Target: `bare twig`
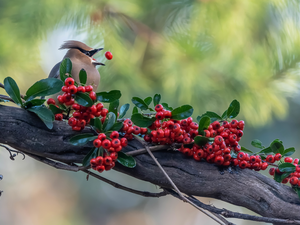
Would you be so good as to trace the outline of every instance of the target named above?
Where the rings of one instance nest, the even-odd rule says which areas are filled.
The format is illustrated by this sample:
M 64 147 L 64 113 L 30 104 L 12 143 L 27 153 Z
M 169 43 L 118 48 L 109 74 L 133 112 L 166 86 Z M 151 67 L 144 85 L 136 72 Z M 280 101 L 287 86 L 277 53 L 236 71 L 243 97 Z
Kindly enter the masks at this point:
M 165 191 L 163 191 L 159 193 L 155 193 L 140 191 L 129 188 L 112 181 L 109 180 L 101 176 L 90 171 L 86 169 L 82 169 L 81 171 L 82 171 L 88 174 L 88 175 L 92 176 L 109 184 L 115 187 L 116 188 L 124 190 L 132 193 L 146 197 L 161 197 L 167 195 L 167 192 Z
M 5 95 L 0 95 L 0 98 L 6 100 L 13 102 L 14 102 L 13 99 L 12 99 L 9 97 Z M 0 82 L 0 84 L 1 84 L 1 83 Z
M 11 149 L 4 145 L 0 144 L 0 146 L 6 149 L 10 154 L 10 159 L 13 160 L 14 160 L 14 158 L 16 155 L 14 154 L 12 154 L 12 152 L 17 153 L 17 155 L 19 154 L 23 155 L 23 161 L 25 158 L 25 154 L 19 151 Z
M 46 158 L 27 153 L 25 153 L 29 156 L 39 161 L 57 169 L 65 170 L 70 171 L 76 172 L 81 171 L 85 173 L 109 184 L 115 187 L 116 188 L 120 189 L 139 195 L 146 197 L 161 197 L 167 195 L 167 191 L 163 191 L 159 193 L 155 193 L 140 191 L 126 187 L 115 182 L 111 181 L 107 179 L 88 170 L 87 168 L 78 166 L 76 164 L 70 165 L 65 164 L 58 162 L 53 161 Z
M 151 152 L 163 150 L 167 150 L 172 149 L 175 147 L 179 147 L 182 145 L 180 144 L 175 144 L 177 145 L 172 146 L 174 145 L 164 145 L 148 146 L 148 148 L 149 148 Z M 147 149 L 145 148 L 141 148 L 143 149 L 139 149 L 134 151 L 126 152 L 127 155 L 129 155 L 133 156 L 142 154 L 147 153 Z
M 227 218 L 233 218 L 247 220 L 262 222 L 275 223 L 295 224 L 300 224 L 299 220 L 282 219 L 267 217 L 262 217 L 245 214 L 236 212 L 230 211 L 226 209 L 220 209 L 215 207 L 211 205 L 205 204 L 200 201 L 193 196 L 189 195 L 187 198 L 194 203 L 200 207 L 209 211 L 216 214 L 219 214 Z M 163 189 L 174 197 L 181 199 L 179 195 L 174 191 L 170 189 Z
M 171 179 L 165 171 L 157 160 L 154 156 L 146 143 L 137 137 L 135 135 L 135 139 L 139 141 L 140 143 L 144 145 L 148 153 L 160 169 L 168 180 L 172 186 L 176 191 L 179 196 L 181 197 L 179 198 L 185 202 L 187 202 L 196 208 L 200 211 L 208 216 L 212 219 L 216 221 L 216 222 L 220 224 L 224 224 L 229 225 L 230 223 L 223 222 L 224 218 L 217 220 L 219 219 L 216 219 L 220 217 L 219 215 L 216 215 L 217 218 L 216 218 L 208 213 L 209 212 L 204 211 L 203 209 L 199 207 L 184 196 L 183 195 Z M 222 221 L 219 221 L 220 220 Z

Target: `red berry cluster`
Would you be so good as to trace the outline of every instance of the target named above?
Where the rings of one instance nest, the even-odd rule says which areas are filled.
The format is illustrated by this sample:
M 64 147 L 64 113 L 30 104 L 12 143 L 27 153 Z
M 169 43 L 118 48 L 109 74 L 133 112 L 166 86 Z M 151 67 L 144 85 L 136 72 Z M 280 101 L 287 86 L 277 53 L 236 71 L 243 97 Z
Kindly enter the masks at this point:
M 123 123 L 123 126 L 121 130 L 124 134 L 124 138 L 129 139 L 127 140 L 132 140 L 133 138 L 133 134 L 137 135 L 140 134 L 142 135 L 147 133 L 147 128 L 142 128 L 137 126 L 133 126 L 133 124 L 131 120 L 130 119 L 126 119 Z
M 186 119 L 180 121 L 171 119 L 171 111 L 165 110 L 162 105 L 159 104 L 155 106 L 156 116 L 155 114 L 156 119 L 150 127 L 151 133 L 144 136 L 144 141 L 149 142 L 163 144 L 181 143 L 188 144 L 192 142 L 194 137 L 198 134 L 198 124 L 190 117 Z
M 85 124 L 89 124 L 90 120 L 96 117 L 102 116 L 101 121 L 103 123 L 105 122 L 106 116 L 108 112 L 108 109 L 104 108 L 102 103 L 98 103 L 97 105 L 92 105 L 94 106 L 88 107 L 80 106 L 79 104 L 75 103 L 72 106 L 72 107 L 75 111 L 73 112 L 72 117 L 69 118 L 68 123 L 72 128 L 74 130 L 79 131 L 83 129 L 87 125 Z
M 289 163 L 291 163 L 295 165 L 296 167 L 296 171 L 292 173 L 287 177 L 282 180 L 282 183 L 285 183 L 290 182 L 291 185 L 294 186 L 298 185 L 300 188 L 300 165 L 298 165 L 299 161 L 299 159 L 297 158 L 294 159 L 290 157 L 285 157 L 284 160 L 284 162 Z M 280 171 L 279 168 L 275 168 L 273 167 L 269 169 L 269 174 L 273 176 L 274 176 L 276 172 L 278 174 L 280 175 L 284 173 Z M 279 153 L 278 152 L 275 156 L 279 154 L 281 157 L 281 154 Z
M 75 101 L 74 98 L 73 99 L 75 93 L 80 92 L 85 93 L 85 92 L 89 93 L 89 97 L 94 101 L 96 100 L 96 94 L 93 90 L 93 87 L 90 85 L 84 86 L 80 86 L 76 87 L 74 84 L 75 82 L 73 78 L 69 77 L 65 79 L 65 86 L 62 87 L 62 91 L 65 93 L 63 95 L 59 95 L 57 98 L 60 103 L 69 106 L 73 105 Z
M 104 133 L 100 133 L 97 138 L 93 141 L 93 145 L 97 148 L 103 147 L 106 150 L 103 154 L 103 156 L 99 156 L 90 160 L 90 163 L 92 167 L 92 169 L 96 170 L 101 173 L 105 170 L 109 170 L 113 168 L 114 167 L 118 157 L 118 152 L 122 150 L 122 148 L 127 146 L 127 140 L 128 139 L 124 138 L 119 139 L 119 134 L 117 131 L 113 131 L 108 139 Z

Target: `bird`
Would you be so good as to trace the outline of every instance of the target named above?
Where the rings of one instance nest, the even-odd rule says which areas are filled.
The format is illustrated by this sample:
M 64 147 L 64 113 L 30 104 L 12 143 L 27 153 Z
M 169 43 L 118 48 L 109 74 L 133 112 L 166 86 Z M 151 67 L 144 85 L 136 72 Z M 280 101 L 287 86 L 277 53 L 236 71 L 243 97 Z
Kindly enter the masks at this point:
M 71 74 L 75 81 L 79 83 L 79 73 L 81 69 L 85 70 L 87 74 L 87 80 L 86 85 L 93 85 L 93 90 L 97 90 L 100 80 L 100 73 L 95 67 L 99 65 L 105 66 L 105 64 L 99 62 L 93 58 L 95 54 L 104 49 L 102 48 L 94 49 L 88 46 L 82 42 L 74 40 L 68 40 L 63 43 L 59 49 L 59 50 L 64 49 L 69 49 L 65 55 L 63 59 L 68 58 L 72 61 L 72 69 Z M 48 78 L 56 78 L 60 79 L 60 74 L 59 69 L 62 61 L 60 61 L 53 67 L 49 74 Z

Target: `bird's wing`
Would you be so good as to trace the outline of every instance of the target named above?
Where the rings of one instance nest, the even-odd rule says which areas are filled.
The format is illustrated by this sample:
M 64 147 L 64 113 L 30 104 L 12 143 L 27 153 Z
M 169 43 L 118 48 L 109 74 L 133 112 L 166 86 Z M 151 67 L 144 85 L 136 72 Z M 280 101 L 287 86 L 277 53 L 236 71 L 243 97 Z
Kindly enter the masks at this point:
M 58 63 L 54 66 L 50 72 L 48 77 L 51 78 L 59 78 L 59 73 L 60 75 L 59 70 L 61 62 Z

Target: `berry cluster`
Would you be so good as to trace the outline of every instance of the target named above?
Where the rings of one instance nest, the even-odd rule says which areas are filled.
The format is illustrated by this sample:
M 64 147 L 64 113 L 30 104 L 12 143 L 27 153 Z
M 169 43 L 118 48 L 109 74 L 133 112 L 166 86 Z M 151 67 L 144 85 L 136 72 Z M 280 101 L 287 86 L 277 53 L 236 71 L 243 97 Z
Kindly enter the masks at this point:
M 236 153 L 240 151 L 241 147 L 238 143 L 243 135 L 244 121 L 231 120 L 231 122 L 223 121 L 222 124 L 218 121 L 216 121 L 209 125 L 208 129 L 204 131 L 204 136 L 212 140 L 203 146 L 199 146 L 195 143 L 192 148 L 187 148 L 182 145 L 179 151 L 183 152 L 186 156 L 192 156 L 197 161 L 201 161 L 199 160 L 204 159 L 210 163 L 214 163 L 218 165 L 229 166 L 233 160 L 232 153 Z
M 118 152 L 122 150 L 122 148 L 127 146 L 127 140 L 128 139 L 124 138 L 119 139 L 119 134 L 117 131 L 113 131 L 107 139 L 106 135 L 104 133 L 100 133 L 97 138 L 93 141 L 93 145 L 97 148 L 103 147 L 102 148 L 106 150 L 103 152 L 103 156 L 99 156 L 90 160 L 90 163 L 92 167 L 92 169 L 96 170 L 101 173 L 105 170 L 109 170 L 113 168 L 118 157 Z
M 123 128 L 122 126 L 121 132 L 124 133 L 124 138 L 129 139 L 127 140 L 132 140 L 133 138 L 133 134 L 138 135 L 143 135 L 147 133 L 148 129 L 146 128 L 142 128 L 137 126 L 133 126 L 133 124 L 131 120 L 130 119 L 126 119 L 123 123 Z
M 294 159 L 290 157 L 285 157 L 284 160 L 285 163 L 290 163 L 296 166 L 295 172 L 292 173 L 287 177 L 282 180 L 282 183 L 284 183 L 291 182 L 289 183 L 293 186 L 297 186 L 296 185 L 300 186 L 300 170 L 299 159 L 297 158 Z M 284 173 L 280 171 L 279 168 L 275 168 L 273 167 L 269 169 L 269 174 L 272 176 L 276 175 L 275 174 L 276 172 L 279 176 L 280 175 Z M 278 152 L 275 156 L 279 154 L 281 159 L 281 154 L 279 153 Z

